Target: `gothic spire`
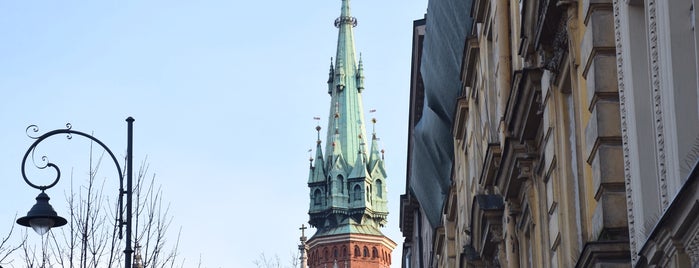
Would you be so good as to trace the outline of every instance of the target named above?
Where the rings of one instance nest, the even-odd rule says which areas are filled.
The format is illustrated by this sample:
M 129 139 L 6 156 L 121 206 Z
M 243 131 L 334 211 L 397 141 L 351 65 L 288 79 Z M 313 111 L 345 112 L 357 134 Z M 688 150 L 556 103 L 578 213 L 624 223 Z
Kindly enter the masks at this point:
M 328 122 L 328 130 L 337 129 L 337 137 L 333 137 L 334 132 L 328 131 L 327 141 L 336 140 L 336 145 L 341 147 L 333 150 L 331 143 L 326 145 L 326 152 L 337 151 L 348 153 L 353 153 L 358 151 L 367 152 L 366 141 L 355 138 L 366 135 L 360 84 L 363 89 L 363 76 L 357 63 L 353 33 L 353 29 L 357 24 L 357 19 L 350 15 L 350 0 L 342 0 L 341 14 L 335 21 L 335 25 L 338 29 L 338 36 L 335 63 L 332 73 L 332 87 L 329 83 L 331 99 L 330 118 L 340 115 L 336 120 Z M 355 157 L 345 157 L 350 166 L 354 166 Z
M 386 205 L 385 190 L 386 173 L 383 169 L 383 161 L 379 159 L 378 143 L 374 138 L 371 144 L 372 150 L 368 150 L 367 134 L 363 110 L 362 95 L 364 87 L 364 67 L 361 59 L 356 59 L 353 29 L 357 24 L 357 20 L 350 15 L 350 0 L 341 0 L 341 16 L 334 21 L 338 30 L 337 49 L 335 57 L 331 59 L 331 65 L 328 74 L 328 91 L 331 98 L 326 132 L 325 151 L 321 150 L 321 143 L 319 137 L 308 184 L 311 198 L 309 213 L 311 226 L 318 229 L 313 237 L 319 237 L 338 234 L 357 233 L 383 236 L 379 228 L 383 226 L 388 212 Z M 370 136 L 375 138 L 375 132 Z

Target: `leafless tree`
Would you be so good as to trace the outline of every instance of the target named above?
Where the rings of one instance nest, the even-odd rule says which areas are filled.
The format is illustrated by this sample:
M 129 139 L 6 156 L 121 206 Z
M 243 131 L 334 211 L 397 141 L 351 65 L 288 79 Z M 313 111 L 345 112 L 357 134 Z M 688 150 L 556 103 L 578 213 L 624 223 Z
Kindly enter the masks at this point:
M 110 191 L 104 192 L 106 179 L 99 179 L 98 173 L 105 152 L 94 158 L 91 148 L 90 157 L 89 174 L 86 181 L 76 184 L 81 186 L 75 187 L 73 171 L 70 176 L 70 190 L 65 196 L 70 214 L 67 226 L 53 229 L 42 237 L 39 245 L 27 243 L 21 245 L 26 267 L 78 267 L 82 268 L 93 267 L 116 267 L 123 266 L 124 258 L 123 254 L 124 242 L 119 239 L 120 233 L 118 220 L 119 210 L 118 203 L 109 198 Z M 184 262 L 178 258 L 178 251 L 181 229 L 173 241 L 168 241 L 170 227 L 173 217 L 169 215 L 169 204 L 163 200 L 162 188 L 156 181 L 156 175 L 148 172 L 149 166 L 145 159 L 136 173 L 133 191 L 133 217 L 134 267 L 148 268 L 183 267 Z
M 24 233 L 23 238 L 18 244 L 13 244 L 14 241 L 11 240 L 14 230 L 15 225 L 14 222 L 15 220 L 13 219 L 10 229 L 6 236 L 4 236 L 0 242 L 0 268 L 1 268 L 5 265 L 11 265 L 14 260 L 10 256 L 15 252 L 22 248 L 26 240 L 26 233 Z
M 299 259 L 298 253 L 291 253 L 290 259 L 288 265 L 283 265 L 279 256 L 275 254 L 273 257 L 267 257 L 263 251 L 258 257 L 258 259 L 254 260 L 253 263 L 257 268 L 296 268 L 298 265 Z

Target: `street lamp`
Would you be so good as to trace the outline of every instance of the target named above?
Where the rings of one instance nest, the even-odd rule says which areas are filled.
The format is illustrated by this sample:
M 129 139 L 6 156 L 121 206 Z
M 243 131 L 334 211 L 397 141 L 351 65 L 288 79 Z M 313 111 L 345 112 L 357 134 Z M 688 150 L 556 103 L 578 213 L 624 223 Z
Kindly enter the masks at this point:
M 30 210 L 25 217 L 21 217 L 16 221 L 19 225 L 30 227 L 35 230 L 38 234 L 42 235 L 48 232 L 51 228 L 65 225 L 67 220 L 59 216 L 48 202 L 50 198 L 44 191 L 56 185 L 60 179 L 61 172 L 57 165 L 48 161 L 47 157 L 43 155 L 42 160 L 46 162 L 41 166 L 34 164 L 40 169 L 44 169 L 48 167 L 53 168 L 57 175 L 51 184 L 43 186 L 34 184 L 27 177 L 25 170 L 25 165 L 28 157 L 32 153 L 32 158 L 37 145 L 47 138 L 56 135 L 65 134 L 69 140 L 74 135 L 81 136 L 87 138 L 100 145 L 109 155 L 116 166 L 118 172 L 120 184 L 119 195 L 119 217 L 118 222 L 119 230 L 119 238 L 122 239 L 122 227 L 126 226 L 125 268 L 132 268 L 132 261 L 131 261 L 133 250 L 131 246 L 132 230 L 132 178 L 133 124 L 134 120 L 131 116 L 126 119 L 128 128 L 127 133 L 127 151 L 126 164 L 127 178 L 127 187 L 125 191 L 124 186 L 124 178 L 122 170 L 116 157 L 106 145 L 96 138 L 88 134 L 78 131 L 73 130 L 71 125 L 67 124 L 65 129 L 59 129 L 48 132 L 40 136 L 36 137 L 28 135 L 30 138 L 35 139 L 34 143 L 30 146 L 24 156 L 21 166 L 21 172 L 25 182 L 30 186 L 42 191 L 36 198 L 37 202 Z M 38 132 L 39 130 L 36 125 L 32 125 L 27 128 L 27 132 L 31 131 Z M 123 219 L 124 211 L 123 198 L 126 194 L 126 220 Z

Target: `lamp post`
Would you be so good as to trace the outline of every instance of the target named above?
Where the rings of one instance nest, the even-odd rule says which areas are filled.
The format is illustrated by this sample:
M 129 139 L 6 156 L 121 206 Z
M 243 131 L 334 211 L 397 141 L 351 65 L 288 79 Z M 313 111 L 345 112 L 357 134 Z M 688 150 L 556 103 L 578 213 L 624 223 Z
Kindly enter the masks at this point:
M 29 186 L 42 191 L 36 198 L 37 202 L 30 210 L 25 217 L 18 218 L 17 223 L 20 225 L 33 228 L 36 232 L 42 235 L 49 231 L 53 227 L 59 227 L 66 224 L 67 220 L 59 216 L 48 202 L 50 198 L 44 191 L 56 185 L 60 179 L 61 172 L 58 166 L 51 162 L 43 155 L 42 160 L 46 162 L 41 166 L 34 164 L 40 169 L 44 169 L 48 167 L 53 168 L 56 173 L 56 177 L 50 184 L 42 186 L 32 183 L 28 178 L 25 171 L 25 166 L 27 159 L 34 151 L 39 143 L 54 135 L 65 134 L 69 140 L 75 135 L 87 138 L 100 145 L 109 155 L 116 166 L 118 172 L 120 184 L 119 195 L 119 217 L 118 221 L 119 229 L 119 238 L 122 239 L 122 227 L 126 226 L 125 265 L 126 268 L 132 268 L 132 256 L 133 250 L 131 245 L 132 231 L 132 163 L 133 139 L 133 124 L 134 120 L 131 116 L 126 119 L 128 128 L 127 132 L 126 183 L 126 190 L 124 187 L 124 178 L 122 170 L 117 159 L 111 150 L 102 142 L 96 138 L 88 134 L 78 131 L 73 130 L 71 125 L 67 124 L 65 129 L 59 129 L 51 131 L 37 137 L 30 136 L 30 138 L 35 139 L 34 143 L 29 147 L 23 158 L 21 166 L 21 172 L 24 180 Z M 126 220 L 123 219 L 124 213 L 123 198 L 126 194 Z M 28 131 L 38 132 L 38 126 L 32 125 L 27 128 Z

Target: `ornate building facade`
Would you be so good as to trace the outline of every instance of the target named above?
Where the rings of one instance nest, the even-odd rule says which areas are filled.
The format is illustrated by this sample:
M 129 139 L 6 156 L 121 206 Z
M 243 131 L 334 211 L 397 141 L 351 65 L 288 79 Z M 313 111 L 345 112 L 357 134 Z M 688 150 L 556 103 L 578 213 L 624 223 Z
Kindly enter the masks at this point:
M 321 126 L 316 127 L 318 135 L 315 157 L 311 158 L 308 182 L 310 193 L 309 224 L 316 229 L 315 234 L 306 242 L 308 267 L 314 268 L 347 267 L 367 268 L 372 267 L 391 267 L 391 253 L 397 244 L 384 235 L 379 229 L 385 225 L 388 214 L 386 184 L 387 175 L 384 165 L 383 152 L 379 148 L 376 132 L 367 137 L 362 101 L 362 93 L 364 89 L 364 76 L 362 59 L 357 60 L 355 51 L 353 29 L 357 24 L 357 19 L 350 15 L 350 0 L 341 0 L 341 16 L 335 21 L 335 25 L 339 30 L 335 62 L 331 64 L 327 84 L 327 91 L 330 96 L 330 107 L 325 149 L 321 140 Z M 373 125 L 377 121 L 372 119 Z
M 699 201 L 696 164 L 699 157 L 699 42 L 695 0 L 664 1 L 642 0 L 476 0 L 469 1 L 430 0 L 426 19 L 415 23 L 407 187 L 401 201 L 401 228 L 404 234 L 403 267 L 699 267 Z M 425 134 L 422 127 L 447 124 L 451 132 L 448 138 L 437 131 Z M 444 166 L 425 161 L 424 157 L 451 164 Z M 443 82 L 457 80 L 459 85 Z

